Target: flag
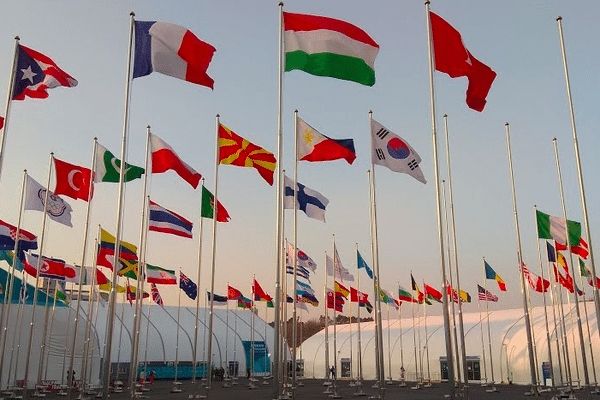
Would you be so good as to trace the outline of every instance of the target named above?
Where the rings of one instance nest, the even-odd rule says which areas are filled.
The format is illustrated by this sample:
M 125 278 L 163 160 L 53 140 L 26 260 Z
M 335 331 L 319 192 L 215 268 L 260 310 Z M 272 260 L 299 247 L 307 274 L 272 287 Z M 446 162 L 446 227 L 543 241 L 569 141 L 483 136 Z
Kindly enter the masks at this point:
M 334 292 L 328 289 L 327 294 L 327 307 L 331 309 L 335 309 L 338 313 L 343 311 L 344 298 L 335 294 L 334 293 Z
M 237 305 L 239 308 L 248 309 L 252 309 L 252 301 L 249 299 L 244 297 L 244 296 L 240 296 L 242 297 L 237 298 Z
M 131 285 L 130 287 L 129 281 L 126 288 L 126 298 L 130 303 L 131 307 L 133 304 L 133 300 L 135 300 L 134 296 L 131 290 Z
M 96 155 L 94 177 L 94 182 L 107 182 L 118 183 L 120 179 L 121 161 L 117 159 L 114 155 L 103 146 L 98 143 L 96 145 Z M 128 182 L 140 178 L 143 173 L 144 175 L 144 169 L 140 167 L 135 166 L 125 163 L 126 169 L 124 175 L 124 182 Z
M 304 121 L 298 117 L 298 125 L 297 129 L 298 135 L 297 141 L 298 145 L 298 159 L 301 161 L 312 161 L 310 162 L 327 161 L 340 159 L 344 159 L 351 165 L 356 158 L 356 154 L 353 139 L 332 139 L 318 132 Z
M 414 149 L 405 141 L 397 135 L 389 131 L 378 122 L 371 118 L 372 163 L 385 166 L 393 171 L 408 174 L 419 181 L 425 184 L 426 180 L 419 166 L 421 159 Z
M 297 267 L 297 276 L 305 279 L 309 281 L 310 283 L 310 271 L 309 271 L 305 268 L 299 265 Z M 293 266 L 288 264 L 289 265 L 286 265 L 287 274 L 293 275 L 294 274 L 294 270 Z
M 349 294 L 350 294 L 349 290 L 339 282 L 335 281 L 334 283 L 334 287 L 336 295 L 340 295 L 347 299 Z
M 76 199 L 81 199 L 85 201 L 89 201 L 91 197 L 90 186 L 92 183 L 92 173 L 90 169 L 65 162 L 54 157 L 54 162 L 56 174 L 56 185 L 54 193 L 57 195 L 64 195 Z
M 414 299 L 412 295 L 408 290 L 403 287 L 399 285 L 398 291 L 399 299 L 400 301 L 413 302 L 418 302 L 418 300 Z
M 161 306 L 164 306 L 164 303 L 162 298 L 159 292 L 158 288 L 155 283 L 151 283 L 151 288 L 152 300 L 157 304 Z
M 15 240 L 17 233 L 17 227 L 0 220 L 0 250 L 14 250 L 15 246 Z M 23 229 L 19 229 L 18 252 L 20 253 L 29 250 L 34 250 L 38 248 L 37 237 L 33 234 Z
M 356 289 L 352 287 L 350 287 L 350 301 L 352 302 L 356 302 L 363 303 L 368 301 L 368 294 L 367 294 Z
M 424 284 L 424 292 L 425 294 L 429 299 L 434 300 L 440 303 L 444 302 L 443 301 L 442 297 L 443 297 L 442 293 L 438 291 L 434 288 L 426 284 Z
M 118 271 L 117 272 L 119 276 L 121 276 L 137 280 L 138 274 L 138 260 L 131 260 L 120 258 L 119 261 Z M 114 265 L 114 256 L 108 256 L 109 261 Z
M 370 313 L 372 313 L 373 309 L 373 308 L 372 304 L 368 301 L 364 302 L 363 304 L 363 302 L 359 303 L 359 307 L 364 307 Z
M 271 301 L 274 299 L 264 291 L 260 285 L 256 280 L 257 279 L 253 279 L 252 291 L 254 295 L 254 300 L 257 301 Z
M 0 260 L 3 260 L 7 262 L 9 266 L 12 266 L 13 264 L 14 255 L 13 251 L 5 250 L 0 250 Z M 23 261 L 21 261 L 17 256 L 16 261 L 14 268 L 18 271 L 23 271 L 24 267 L 25 267 Z M 24 260 L 24 255 L 23 258 Z
M 272 186 L 274 181 L 273 177 L 276 163 L 276 159 L 273 154 L 241 137 L 223 125 L 219 123 L 219 163 L 233 165 L 243 167 L 254 167 L 262 177 Z
M 350 81 L 369 86 L 373 86 L 375 82 L 374 62 L 379 50 L 379 45 L 364 31 L 360 28 L 347 22 L 329 17 L 283 12 L 284 28 L 285 72 L 297 69 L 313 75 L 330 77 Z
M 73 265 L 69 265 L 65 263 L 64 266 L 64 276 L 65 282 L 75 283 L 78 284 L 81 277 L 82 284 L 90 284 L 88 277 L 91 273 L 91 268 L 84 268 L 77 266 Z M 83 272 L 83 277 L 80 276 Z
M 298 248 L 297 251 L 297 265 L 299 265 L 306 268 L 310 268 L 311 271 L 314 272 L 316 271 L 317 265 L 308 255 Z M 287 251 L 288 263 L 293 264 L 294 251 L 294 247 L 291 242 L 287 242 Z
M 329 203 L 328 199 L 318 192 L 305 186 L 299 182 L 297 182 L 297 190 L 294 190 L 294 180 L 284 175 L 284 183 L 285 187 L 284 192 L 284 209 L 298 209 L 304 212 L 308 217 L 320 220 L 325 222 L 325 211 L 326 207 Z M 294 192 L 297 191 L 297 192 L 296 207 L 294 207 Z
M 239 290 L 228 285 L 228 287 L 227 296 L 229 300 L 233 300 L 240 299 L 244 297 L 242 293 Z
M 326 260 L 327 274 L 329 276 L 334 276 L 334 278 L 339 279 L 343 282 L 345 280 L 354 282 L 354 278 L 352 274 L 350 274 L 349 270 L 342 265 L 341 260 L 337 252 L 337 248 L 335 248 L 335 260 L 328 256 L 326 256 Z
M 175 151 L 173 150 L 171 146 L 154 134 L 150 133 L 151 160 L 152 164 L 152 174 L 163 173 L 169 170 L 175 171 L 180 177 L 191 185 L 195 189 L 198 185 L 202 175 L 196 171 L 186 163 L 182 161 Z
M 146 264 L 146 278 L 147 282 L 154 284 L 161 284 L 176 285 L 177 281 L 175 271 L 171 270 L 164 269 L 159 267 L 148 264 Z
M 585 260 L 589 255 L 589 248 L 587 243 L 581 236 L 579 240 L 579 245 L 571 247 L 571 252 L 580 256 L 581 258 Z
M 214 294 L 213 297 L 213 304 L 218 305 L 226 305 L 228 300 L 227 297 L 228 296 L 223 296 L 216 294 Z M 211 299 L 211 294 L 208 290 L 207 293 L 208 301 L 212 300 Z
M 59 86 L 70 87 L 77 86 L 78 81 L 58 67 L 57 64 L 48 57 L 34 50 L 18 44 L 18 56 L 13 89 L 13 100 L 23 100 L 27 97 L 43 99 L 48 97 L 47 89 L 51 89 Z
M 48 203 L 46 209 L 47 214 L 49 218 L 68 227 L 72 227 L 71 218 L 72 207 L 65 201 L 51 192 L 49 192 L 47 197 Z M 27 177 L 26 190 L 24 205 L 24 210 L 29 210 L 44 211 L 44 203 L 46 200 L 46 191 L 48 190 L 28 175 Z
M 27 253 L 25 253 L 24 271 L 36 278 L 38 270 L 40 274 L 40 277 L 44 277 L 52 279 L 65 280 L 65 261 L 43 257 L 40 261 L 38 255 Z M 39 265 L 39 271 L 38 268 L 38 263 Z
M 100 241 L 99 242 L 97 259 L 96 264 L 106 267 L 112 270 L 114 261 L 115 247 L 115 237 L 113 236 L 103 229 L 101 229 Z M 120 245 L 119 258 L 123 260 L 137 260 L 137 247 L 134 245 L 120 240 Z M 108 257 L 113 256 L 112 259 Z
M 60 301 L 64 304 L 67 305 L 70 303 L 71 299 L 66 293 L 65 283 L 62 281 L 55 281 L 56 284 L 55 289 L 55 295 L 56 300 Z
M 214 214 L 214 196 L 209 190 L 202 186 L 202 192 L 201 215 L 203 217 L 212 219 Z M 226 209 L 222 205 L 219 200 L 217 203 L 217 222 L 227 222 L 231 219 Z
M 306 293 L 313 295 L 315 295 L 315 293 L 314 289 L 308 284 L 297 280 L 296 289 L 299 293 L 300 291 Z
M 498 302 L 498 297 L 494 295 L 490 292 L 482 287 L 478 284 L 477 286 L 478 288 L 478 292 L 479 300 L 484 301 Z
M 506 286 L 504 282 L 499 276 L 487 262 L 488 261 L 484 261 L 484 264 L 486 279 L 492 279 L 497 281 L 500 290 L 502 291 L 506 291 Z
M 546 292 L 550 284 L 548 280 L 542 278 L 529 271 L 525 264 L 523 264 L 523 271 L 531 288 L 532 289 L 538 292 Z
M 357 251 L 357 263 L 358 269 L 363 268 L 364 268 L 366 272 L 371 279 L 373 279 L 373 273 L 371 269 L 367 264 L 363 258 L 358 250 Z
M 152 201 L 149 201 L 149 222 L 148 229 L 151 231 L 166 233 L 187 238 L 193 238 L 192 230 L 194 224 L 178 214 L 163 207 Z
M 133 78 L 143 77 L 155 71 L 173 77 L 213 89 L 214 80 L 206 73 L 216 49 L 211 45 L 199 39 L 188 29 L 171 23 L 152 21 L 135 21 L 135 49 Z
M 411 272 L 411 278 L 412 290 L 417 292 L 417 299 L 419 304 L 423 303 L 424 299 L 423 293 L 419 290 L 418 286 Z
M 555 262 L 557 261 L 555 248 L 553 247 L 551 243 L 547 241 L 546 243 L 547 247 L 548 261 L 551 262 Z
M 104 275 L 100 269 L 96 268 L 96 284 L 99 285 L 105 284 L 109 283 L 109 282 L 108 278 Z
M 304 292 L 304 293 L 297 295 L 297 303 L 308 303 L 315 307 L 318 307 L 319 303 L 316 297 L 313 295 L 309 293 Z
M 564 219 L 546 214 L 536 210 L 536 214 L 538 231 L 538 237 L 541 239 L 546 239 L 553 240 L 562 245 L 567 245 L 566 230 Z M 581 225 L 579 222 L 571 221 L 567 221 L 568 232 L 569 236 L 569 243 L 572 245 L 579 245 L 581 236 Z
M 309 311 L 305 303 L 307 302 L 302 300 L 304 299 L 297 297 L 296 306 L 299 310 L 300 309 L 304 310 L 308 312 Z
M 469 82 L 466 94 L 466 102 L 469 108 L 481 112 L 484 108 L 486 104 L 486 97 L 497 74 L 490 68 L 475 58 L 464 45 L 460 33 L 453 27 L 435 13 L 430 12 L 433 49 L 436 70 L 448 74 L 451 78 L 466 76 Z
M 180 270 L 180 280 L 179 287 L 184 291 L 187 296 L 193 300 L 195 300 L 197 295 L 197 285 L 189 278 L 182 272 Z

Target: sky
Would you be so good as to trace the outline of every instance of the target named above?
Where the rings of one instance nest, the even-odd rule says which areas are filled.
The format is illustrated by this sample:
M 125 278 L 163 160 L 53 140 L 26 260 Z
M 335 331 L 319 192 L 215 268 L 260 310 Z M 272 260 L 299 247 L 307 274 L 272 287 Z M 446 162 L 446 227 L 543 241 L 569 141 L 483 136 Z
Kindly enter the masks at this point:
M 214 190 L 215 115 L 229 129 L 270 151 L 277 151 L 277 111 L 278 9 L 276 1 L 71 1 L 42 2 L 4 1 L 0 18 L 0 94 L 7 92 L 15 34 L 23 44 L 48 56 L 79 82 L 78 87 L 50 89 L 48 99 L 12 102 L 0 187 L 0 219 L 16 225 L 23 169 L 45 186 L 51 150 L 61 160 L 89 167 L 94 137 L 115 154 L 121 153 L 130 10 L 138 20 L 158 20 L 184 26 L 217 49 L 207 73 L 215 80 L 214 90 L 155 73 L 132 81 L 127 161 L 140 167 L 144 162 L 146 126 L 172 146 L 179 156 L 204 176 L 209 190 Z M 500 293 L 491 281 L 487 287 L 501 297 L 493 309 L 521 307 L 516 240 L 504 124 L 510 122 L 516 193 L 524 259 L 532 271 L 539 272 L 533 205 L 551 215 L 562 215 L 552 141 L 557 137 L 569 220 L 583 220 L 556 16 L 562 15 L 570 78 L 594 250 L 598 252 L 599 190 L 595 177 L 600 167 L 598 152 L 600 65 L 598 46 L 600 7 L 595 1 L 490 1 L 456 0 L 452 2 L 432 1 L 431 9 L 460 31 L 468 51 L 498 73 L 481 114 L 465 106 L 466 79 L 435 73 L 435 87 L 441 179 L 447 179 L 442 116 L 448 114 L 456 228 L 461 286 L 476 298 L 476 285 L 483 281 L 483 256 L 507 284 L 508 292 Z M 283 75 L 283 168 L 293 172 L 293 111 L 321 133 L 337 139 L 354 138 L 358 158 L 351 166 L 342 160 L 320 163 L 299 163 L 297 180 L 329 198 L 325 223 L 298 214 L 298 246 L 319 264 L 310 282 L 322 301 L 324 254 L 333 249 L 333 235 L 344 266 L 356 275 L 355 244 L 371 266 L 367 169 L 371 169 L 368 111 L 385 127 L 404 138 L 420 155 L 427 185 L 379 166 L 375 167 L 381 281 L 386 290 L 396 293 L 398 282 L 408 289 L 411 270 L 416 280 L 440 288 L 441 276 L 436 211 L 425 8 L 422 1 L 377 2 L 293 0 L 285 2 L 285 11 L 322 15 L 344 20 L 363 28 L 381 47 L 375 63 L 376 83 L 373 87 L 292 71 Z M 268 185 L 253 168 L 219 167 L 219 199 L 231 214 L 231 222 L 217 226 L 215 292 L 224 295 L 228 283 L 250 297 L 253 275 L 267 292 L 274 294 L 275 270 L 275 188 Z M 146 262 L 182 272 L 197 281 L 200 193 L 171 172 L 149 177 L 150 199 L 194 222 L 194 240 L 150 232 Z M 43 253 L 80 264 L 86 203 L 67 198 L 73 209 L 73 229 L 48 221 Z M 98 225 L 115 232 L 117 185 L 105 183 L 96 186 L 89 233 L 94 239 Z M 127 183 L 123 240 L 139 243 L 142 180 Z M 211 221 L 204 220 L 200 289 L 210 287 Z M 25 211 L 22 228 L 41 235 L 41 212 Z M 176 305 L 178 290 L 173 287 L 160 287 L 167 304 Z M 285 235 L 292 240 L 292 210 L 285 210 Z M 368 291 L 367 275 L 361 274 L 361 289 Z M 323 311 L 321 306 L 304 317 L 314 317 Z M 541 296 L 533 295 L 533 304 L 541 304 Z M 476 312 L 474 302 L 464 310 Z

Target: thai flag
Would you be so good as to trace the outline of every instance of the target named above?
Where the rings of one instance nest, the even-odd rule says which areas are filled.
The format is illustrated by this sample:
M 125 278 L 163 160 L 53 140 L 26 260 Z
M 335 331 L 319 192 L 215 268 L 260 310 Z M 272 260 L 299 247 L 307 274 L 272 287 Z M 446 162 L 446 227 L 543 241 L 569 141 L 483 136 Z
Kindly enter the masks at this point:
M 192 233 L 193 223 L 173 212 L 162 207 L 154 202 L 150 201 L 149 208 L 149 230 L 166 233 L 188 238 L 192 238 L 193 237 Z

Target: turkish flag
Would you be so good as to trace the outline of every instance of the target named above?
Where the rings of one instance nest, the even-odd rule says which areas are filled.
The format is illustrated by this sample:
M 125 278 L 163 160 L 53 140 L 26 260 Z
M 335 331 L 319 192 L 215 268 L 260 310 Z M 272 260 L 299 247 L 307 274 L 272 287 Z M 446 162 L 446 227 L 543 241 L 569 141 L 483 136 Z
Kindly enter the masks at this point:
M 490 68 L 475 58 L 468 50 L 463 43 L 460 33 L 443 19 L 434 13 L 430 12 L 433 48 L 435 59 L 435 66 L 436 70 L 448 74 L 451 78 L 466 76 L 469 82 L 466 94 L 466 103 L 470 108 L 480 112 L 484 109 L 486 102 L 486 97 L 497 74 Z
M 91 170 L 86 168 L 68 163 L 55 158 L 54 160 L 56 172 L 56 186 L 54 193 L 58 195 L 62 194 L 75 199 L 82 199 L 85 201 L 89 201 L 93 192 L 90 195 L 90 184 L 93 180 Z

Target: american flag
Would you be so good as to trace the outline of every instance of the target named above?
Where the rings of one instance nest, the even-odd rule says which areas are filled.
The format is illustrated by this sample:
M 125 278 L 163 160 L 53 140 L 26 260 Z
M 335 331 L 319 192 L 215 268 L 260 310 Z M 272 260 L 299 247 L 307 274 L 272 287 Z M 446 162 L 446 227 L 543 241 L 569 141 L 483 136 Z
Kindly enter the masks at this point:
M 494 295 L 479 285 L 478 284 L 478 288 L 479 300 L 484 301 L 498 302 L 498 297 Z
M 151 288 L 152 298 L 154 302 L 161 306 L 164 306 L 164 303 L 162 298 L 160 294 L 156 285 L 157 284 L 151 283 Z

